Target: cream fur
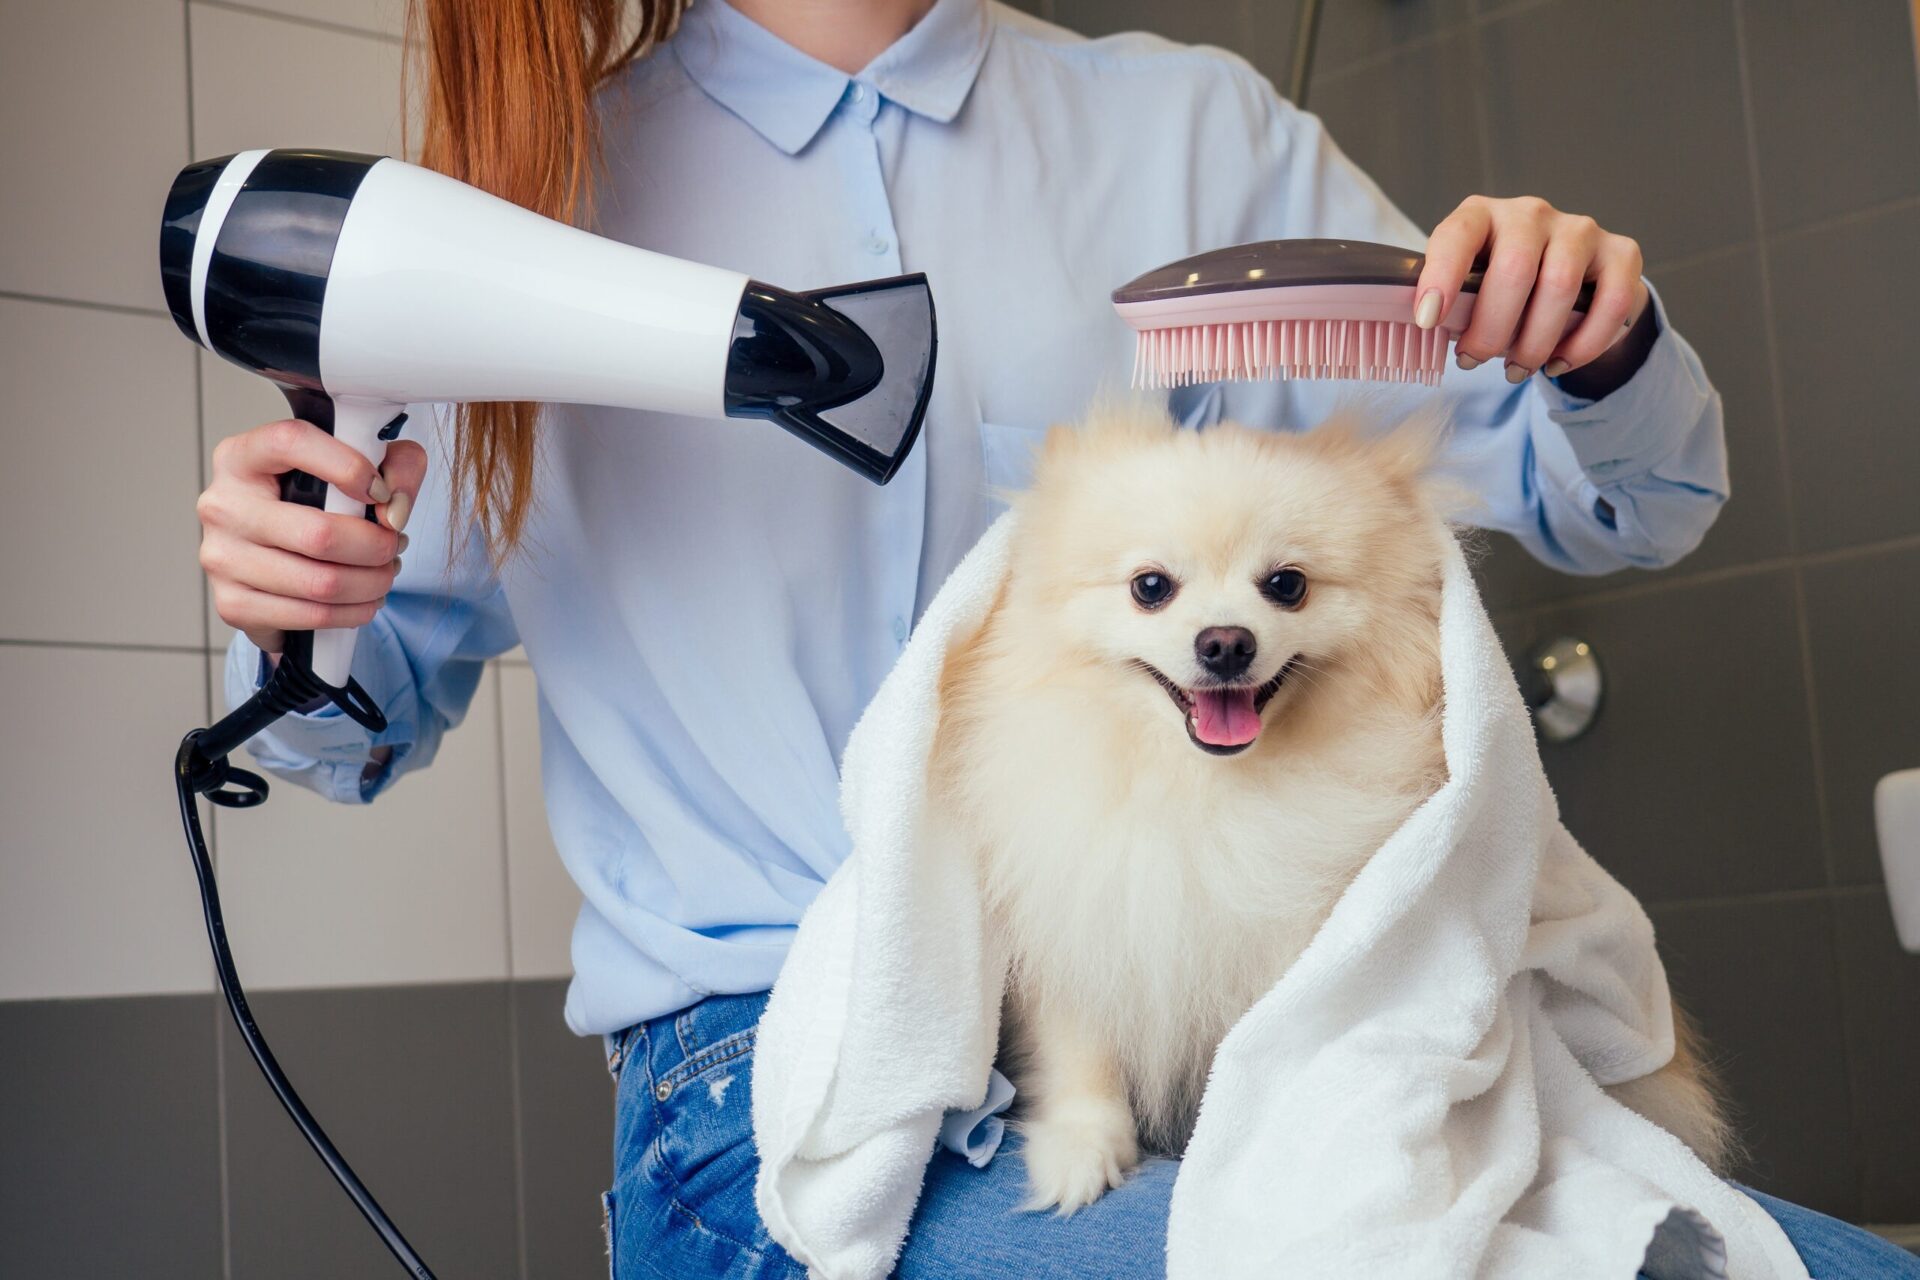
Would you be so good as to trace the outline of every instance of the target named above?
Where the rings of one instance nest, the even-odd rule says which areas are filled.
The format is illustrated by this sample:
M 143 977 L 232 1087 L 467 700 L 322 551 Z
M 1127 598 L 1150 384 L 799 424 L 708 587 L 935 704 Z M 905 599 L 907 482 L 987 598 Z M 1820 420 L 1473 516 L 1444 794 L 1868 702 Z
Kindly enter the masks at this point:
M 1432 423 L 1379 432 L 1348 419 L 1297 436 L 1226 427 L 1177 433 L 1158 411 L 1106 405 L 1085 425 L 1048 434 L 1030 491 L 1015 498 L 1021 516 L 1007 585 L 980 633 L 958 645 L 945 670 L 929 820 L 939 843 L 977 855 L 992 920 L 1012 959 L 1002 1062 L 1023 1096 L 1033 1203 L 1072 1212 L 1120 1183 L 1143 1149 L 1179 1153 L 1190 1134 L 1215 1047 L 1238 1018 L 1287 971 L 1380 841 L 1444 781 L 1438 615 L 1445 524 L 1429 466 L 1439 435 Z M 1238 756 L 1209 755 L 1188 738 L 1181 711 L 1137 659 L 1186 688 L 1205 680 L 1192 646 L 1206 626 L 1246 626 L 1258 644 L 1248 683 L 1267 682 L 1291 656 L 1297 663 L 1263 711 L 1259 736 Z M 1700 1077 L 1680 1063 L 1622 1089 L 1624 1099 L 1715 1158 L 1724 1128 Z M 1257 584 L 1278 565 L 1298 566 L 1309 579 L 1305 602 L 1289 611 L 1261 596 Z M 1181 584 L 1165 605 L 1148 611 L 1133 602 L 1128 582 L 1148 566 Z

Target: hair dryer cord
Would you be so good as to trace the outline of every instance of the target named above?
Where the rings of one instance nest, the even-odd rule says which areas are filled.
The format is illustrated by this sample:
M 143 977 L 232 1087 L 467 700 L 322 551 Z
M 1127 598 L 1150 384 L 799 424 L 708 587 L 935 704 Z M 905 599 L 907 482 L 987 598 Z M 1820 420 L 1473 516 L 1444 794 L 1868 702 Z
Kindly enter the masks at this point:
M 198 883 L 208 935 L 220 987 L 246 1047 L 282 1105 L 320 1159 L 413 1280 L 435 1280 L 434 1275 L 371 1194 L 317 1122 L 278 1063 L 253 1018 L 229 948 L 215 876 L 198 815 L 196 799 L 199 794 L 224 807 L 250 808 L 266 800 L 268 783 L 256 774 L 231 767 L 226 754 L 288 712 L 325 694 L 358 722 L 377 732 L 386 721 L 362 689 L 350 680 L 346 689 L 335 690 L 320 684 L 313 675 L 284 660 L 256 696 L 216 725 L 187 733 L 176 757 L 174 773 L 181 820 Z

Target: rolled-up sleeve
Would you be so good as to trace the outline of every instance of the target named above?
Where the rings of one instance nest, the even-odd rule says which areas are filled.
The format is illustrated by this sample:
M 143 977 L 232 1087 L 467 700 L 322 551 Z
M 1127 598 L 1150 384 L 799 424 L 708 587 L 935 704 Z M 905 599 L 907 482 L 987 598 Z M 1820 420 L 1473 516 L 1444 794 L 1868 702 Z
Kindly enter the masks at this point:
M 1658 334 L 1643 364 L 1625 383 L 1597 401 L 1572 396 L 1539 373 L 1517 387 L 1508 383 L 1498 361 L 1467 372 L 1449 366 L 1440 387 L 1451 430 L 1445 466 L 1474 496 L 1476 506 L 1462 514 L 1476 524 L 1510 534 L 1546 565 L 1581 575 L 1671 564 L 1699 544 L 1729 494 L 1721 401 L 1696 354 L 1672 325 L 1654 294 Z M 1234 173 L 1245 173 L 1247 185 L 1230 199 L 1202 248 L 1269 238 L 1354 238 L 1422 249 L 1426 238 L 1338 148 L 1317 118 L 1279 99 L 1264 79 L 1236 60 L 1228 59 L 1235 90 L 1213 103 L 1215 113 L 1243 113 L 1242 129 L 1228 128 L 1220 118 L 1204 134 L 1217 149 L 1227 137 L 1244 153 L 1236 167 L 1224 151 L 1209 152 L 1203 166 L 1216 191 Z M 1310 426 L 1356 400 L 1356 383 L 1300 381 L 1281 383 L 1236 383 L 1175 393 L 1174 412 L 1192 424 L 1223 416 L 1257 426 Z M 1434 403 L 1431 391 L 1384 387 L 1363 393 L 1375 413 L 1391 414 Z

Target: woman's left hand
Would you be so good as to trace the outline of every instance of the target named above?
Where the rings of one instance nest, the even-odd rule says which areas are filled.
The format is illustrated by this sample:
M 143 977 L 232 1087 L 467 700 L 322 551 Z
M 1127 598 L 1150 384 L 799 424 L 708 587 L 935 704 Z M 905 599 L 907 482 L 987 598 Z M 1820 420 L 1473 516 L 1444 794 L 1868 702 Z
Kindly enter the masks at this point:
M 1633 239 L 1604 231 L 1591 217 L 1561 212 L 1539 197 L 1498 199 L 1475 195 L 1469 197 L 1432 232 L 1416 294 L 1415 323 L 1429 329 L 1449 310 L 1476 258 L 1485 253 L 1488 260 L 1469 326 L 1456 343 L 1457 364 L 1464 370 L 1504 356 L 1508 382 L 1521 383 L 1538 368 L 1554 378 L 1597 359 L 1625 334 L 1649 303 L 1640 247 Z M 1594 282 L 1593 300 L 1584 318 L 1569 332 L 1567 326 L 1577 294 L 1588 280 Z

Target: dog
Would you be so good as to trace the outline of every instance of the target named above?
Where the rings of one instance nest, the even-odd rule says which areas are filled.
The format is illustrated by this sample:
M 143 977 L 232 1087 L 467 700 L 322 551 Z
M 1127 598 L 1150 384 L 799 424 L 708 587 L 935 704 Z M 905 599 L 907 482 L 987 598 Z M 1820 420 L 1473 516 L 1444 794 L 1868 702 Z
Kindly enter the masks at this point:
M 1291 967 L 1374 850 L 1447 778 L 1441 739 L 1440 593 L 1452 498 L 1433 467 L 1442 433 L 1419 421 L 1381 432 L 1350 416 L 1298 435 L 1227 426 L 1183 432 L 1156 410 L 1110 403 L 1079 428 L 1054 427 L 1040 447 L 1030 488 L 1011 498 L 1018 511 L 1009 575 L 985 623 L 948 656 L 929 780 L 932 837 L 977 860 L 990 924 L 1010 959 L 1000 1062 L 1020 1092 L 1032 1207 L 1071 1213 L 1120 1185 L 1143 1151 L 1178 1155 L 1190 1137 L 1214 1052 L 1229 1029 Z M 1671 1066 L 1613 1092 L 1717 1163 L 1728 1132 L 1690 1032 Z

